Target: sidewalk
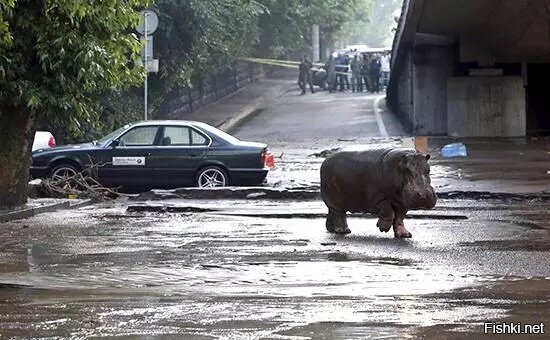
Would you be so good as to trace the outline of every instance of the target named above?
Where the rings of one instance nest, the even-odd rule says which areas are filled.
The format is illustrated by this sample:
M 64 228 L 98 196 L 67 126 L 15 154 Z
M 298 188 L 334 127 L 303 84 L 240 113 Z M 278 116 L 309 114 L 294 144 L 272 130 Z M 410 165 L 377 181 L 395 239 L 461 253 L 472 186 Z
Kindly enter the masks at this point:
M 432 166 L 432 177 L 439 192 L 482 192 L 512 194 L 550 194 L 550 137 L 544 137 L 532 138 L 528 137 L 518 138 L 461 138 L 429 137 L 428 142 L 428 152 L 433 157 L 430 162 Z M 445 144 L 462 142 L 467 146 L 468 157 L 444 158 L 440 155 L 440 150 Z
M 277 97 L 283 94 L 292 84 L 292 80 L 282 79 L 265 79 L 252 83 L 236 92 L 209 105 L 182 117 L 187 120 L 194 120 L 203 122 L 228 132 L 249 116 L 260 110 L 265 109 L 269 100 Z

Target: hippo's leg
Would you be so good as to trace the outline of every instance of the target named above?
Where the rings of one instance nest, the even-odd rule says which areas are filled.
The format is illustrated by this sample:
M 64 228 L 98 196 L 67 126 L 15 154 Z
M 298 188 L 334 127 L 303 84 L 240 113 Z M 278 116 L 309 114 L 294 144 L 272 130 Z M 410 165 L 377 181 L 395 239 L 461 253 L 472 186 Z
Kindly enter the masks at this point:
M 404 223 L 404 218 L 407 212 L 408 211 L 397 209 L 395 211 L 395 217 L 393 223 L 394 236 L 397 238 L 411 238 L 412 234 L 405 228 Z
M 390 201 L 383 201 L 379 206 L 379 211 L 378 215 L 379 219 L 377 223 L 377 226 L 381 232 L 387 232 L 391 229 L 394 219 L 394 211 Z
M 346 213 L 329 207 L 329 212 L 327 216 L 326 224 L 326 228 L 329 232 L 339 234 L 348 234 L 352 231 L 348 228 L 347 223 Z

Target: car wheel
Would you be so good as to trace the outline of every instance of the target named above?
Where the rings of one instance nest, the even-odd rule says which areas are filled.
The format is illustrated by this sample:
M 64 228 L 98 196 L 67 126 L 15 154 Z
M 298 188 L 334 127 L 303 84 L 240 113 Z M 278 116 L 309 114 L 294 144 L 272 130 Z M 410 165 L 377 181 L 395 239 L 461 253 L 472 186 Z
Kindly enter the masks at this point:
M 202 188 L 215 187 L 223 187 L 229 185 L 229 179 L 225 171 L 218 167 L 214 166 L 210 166 L 204 168 L 200 170 L 197 176 L 197 186 Z
M 67 164 L 60 164 L 53 169 L 50 177 L 53 184 L 61 186 L 64 189 L 75 189 L 77 186 L 77 182 L 70 179 L 73 177 L 79 172 L 77 168 L 71 165 Z

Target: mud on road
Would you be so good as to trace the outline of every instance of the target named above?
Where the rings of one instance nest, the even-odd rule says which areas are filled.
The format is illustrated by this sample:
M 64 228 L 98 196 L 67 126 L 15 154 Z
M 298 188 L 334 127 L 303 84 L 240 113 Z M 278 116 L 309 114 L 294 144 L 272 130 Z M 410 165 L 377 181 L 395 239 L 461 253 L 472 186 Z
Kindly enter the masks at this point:
M 548 203 L 456 200 L 443 200 L 434 211 L 412 213 L 407 225 L 414 238 L 410 240 L 398 240 L 379 232 L 371 216 L 354 216 L 349 219 L 352 234 L 344 237 L 328 234 L 324 228 L 325 206 L 319 201 L 297 201 L 233 200 L 174 200 L 169 202 L 173 212 L 162 211 L 168 202 L 133 203 L 96 206 L 38 216 L 31 219 L 3 224 L 0 232 L 4 243 L 0 255 L 0 333 L 7 337 L 62 337 L 157 336 L 192 339 L 345 339 L 422 337 L 436 339 L 483 335 L 483 322 L 507 320 L 535 323 L 550 320 L 550 267 L 549 208 Z

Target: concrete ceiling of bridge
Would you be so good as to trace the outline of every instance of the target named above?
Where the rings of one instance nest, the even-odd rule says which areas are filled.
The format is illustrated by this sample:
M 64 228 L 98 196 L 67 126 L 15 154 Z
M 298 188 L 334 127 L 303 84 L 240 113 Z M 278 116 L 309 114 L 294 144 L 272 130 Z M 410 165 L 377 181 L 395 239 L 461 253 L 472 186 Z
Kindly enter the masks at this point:
M 418 25 L 417 32 L 450 36 L 459 38 L 461 42 L 473 46 L 482 46 L 486 53 L 490 54 L 496 62 L 550 62 L 550 0 L 424 0 L 421 16 Z

